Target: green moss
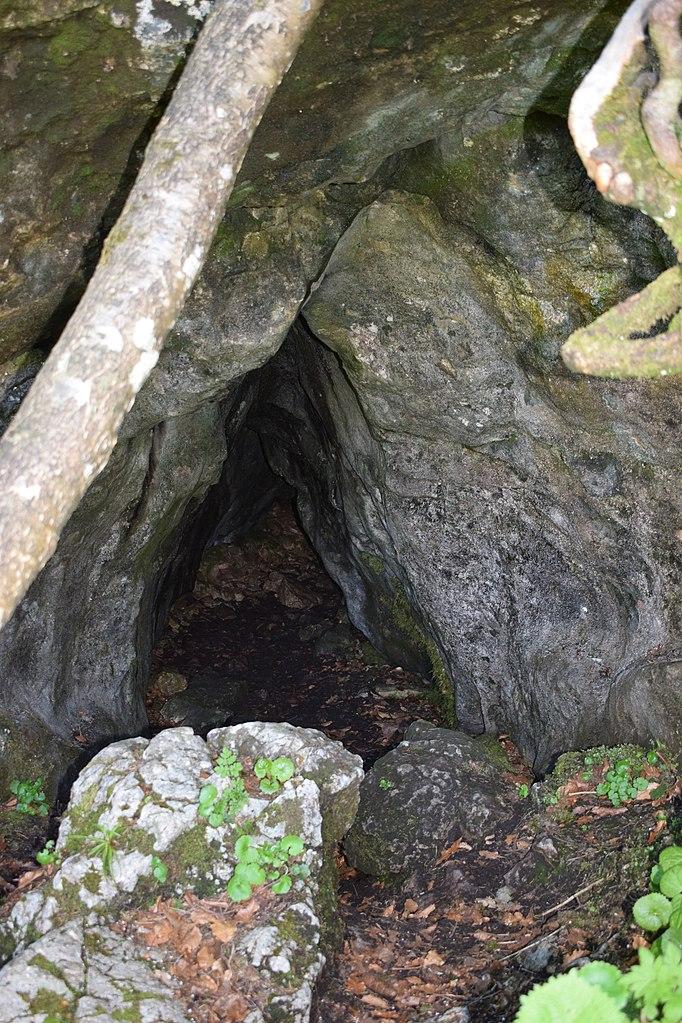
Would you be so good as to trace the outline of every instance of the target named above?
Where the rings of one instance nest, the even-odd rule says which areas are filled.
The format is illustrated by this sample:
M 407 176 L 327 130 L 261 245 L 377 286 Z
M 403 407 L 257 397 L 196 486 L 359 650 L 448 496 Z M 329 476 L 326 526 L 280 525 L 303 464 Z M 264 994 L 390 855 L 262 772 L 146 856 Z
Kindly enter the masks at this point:
M 35 967 L 51 975 L 57 979 L 64 982 L 64 977 L 62 971 L 51 961 L 41 954 L 37 954 L 31 958 L 30 965 Z
M 63 1020 L 68 1023 L 73 1019 L 71 1000 L 67 999 L 53 991 L 42 987 L 31 1000 L 30 1005 L 32 1013 L 37 1014 L 43 1013 Z
M 380 576 L 384 573 L 385 569 L 384 563 L 378 555 L 370 552 L 361 551 L 359 554 L 360 561 L 375 575 Z
M 48 45 L 48 54 L 53 63 L 59 67 L 66 67 L 75 61 L 91 47 L 93 42 L 92 31 L 88 21 L 72 19 L 64 22 L 61 31 L 51 39 Z
M 484 750 L 490 760 L 503 772 L 512 770 L 512 765 L 503 746 L 495 736 L 482 735 L 477 738 L 477 742 Z
M 206 840 L 206 829 L 204 825 L 198 825 L 178 838 L 169 851 L 163 854 L 163 861 L 168 869 L 168 879 L 165 886 L 187 876 L 189 871 L 193 871 L 192 889 L 199 896 L 214 894 L 219 887 L 219 883 L 211 879 L 215 863 L 222 856 L 218 849 L 209 845 Z
M 142 1023 L 142 1015 L 138 999 L 135 1002 L 121 1009 L 117 1009 L 112 1012 L 112 1018 L 121 1023 Z
M 436 643 L 424 630 L 417 620 L 402 587 L 396 586 L 390 612 L 392 622 L 410 641 L 416 648 L 424 653 L 429 662 L 437 701 L 440 706 L 447 724 L 453 727 L 456 723 L 456 703 L 454 686 L 448 674 Z

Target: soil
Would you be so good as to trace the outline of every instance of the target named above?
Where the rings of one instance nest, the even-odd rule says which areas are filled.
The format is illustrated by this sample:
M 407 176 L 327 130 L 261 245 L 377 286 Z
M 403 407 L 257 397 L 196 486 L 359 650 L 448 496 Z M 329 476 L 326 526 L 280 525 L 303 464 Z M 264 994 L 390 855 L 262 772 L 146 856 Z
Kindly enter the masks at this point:
M 339 853 L 344 943 L 327 969 L 318 996 L 317 1023 L 429 1023 L 445 1012 L 442 1023 L 505 1023 L 514 1019 L 521 994 L 536 982 L 594 955 L 621 964 L 632 962 L 643 937 L 629 922 L 631 904 L 645 890 L 651 855 L 674 818 L 675 789 L 662 764 L 649 768 L 653 790 L 616 809 L 593 790 L 609 765 L 606 760 L 566 778 L 554 805 L 543 804 L 541 787 L 521 798 L 534 779 L 507 737 L 500 737 L 513 768 L 507 773 L 511 818 L 475 846 L 457 839 L 430 870 L 395 888 L 356 874 Z M 347 621 L 341 596 L 307 542 L 289 504 L 276 505 L 257 529 L 237 543 L 215 545 L 207 550 L 194 591 L 177 602 L 154 656 L 147 706 L 154 730 L 187 722 L 201 732 L 215 726 L 253 720 L 289 721 L 296 725 L 318 728 L 362 757 L 366 768 L 400 741 L 408 724 L 419 717 L 440 723 L 430 683 L 399 666 L 388 664 Z M 235 912 L 214 902 L 209 907 L 189 895 L 182 907 L 159 904 L 145 924 L 157 936 L 152 942 L 180 952 L 187 928 L 206 937 L 185 956 L 188 991 L 201 1023 L 241 1018 L 238 998 L 218 1012 L 213 992 L 219 953 L 211 914 L 217 911 L 225 927 Z M 43 875 L 31 862 L 0 848 L 0 891 L 9 901 Z M 663 795 L 653 787 L 665 779 Z M 468 1018 L 449 1011 L 466 1008 Z

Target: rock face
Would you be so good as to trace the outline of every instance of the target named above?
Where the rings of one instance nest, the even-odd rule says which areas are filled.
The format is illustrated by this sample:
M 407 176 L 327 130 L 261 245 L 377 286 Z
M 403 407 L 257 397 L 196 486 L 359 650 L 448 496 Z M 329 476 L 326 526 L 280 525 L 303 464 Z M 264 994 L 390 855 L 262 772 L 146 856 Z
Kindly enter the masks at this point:
M 439 853 L 458 837 L 480 839 L 490 832 L 509 812 L 511 787 L 502 777 L 505 767 L 503 751 L 486 740 L 475 739 L 461 732 L 434 727 L 425 722 L 416 722 L 407 730 L 404 742 L 375 763 L 362 782 L 359 811 L 345 843 L 345 851 L 351 865 L 365 873 L 386 879 L 405 876 L 420 868 L 432 867 Z
M 73 516 L 57 551 L 0 637 L 0 792 L 9 778 L 44 773 L 45 750 L 56 775 L 87 746 L 144 730 L 143 695 L 151 646 L 173 597 L 192 579 L 203 546 L 220 520 L 232 536 L 249 525 L 278 485 L 272 470 L 296 485 L 302 515 L 313 541 L 346 594 L 352 619 L 386 652 L 433 675 L 447 709 L 469 731 L 508 729 L 539 767 L 566 746 L 615 738 L 621 729 L 644 742 L 661 727 L 673 739 L 676 724 L 662 710 L 671 684 L 667 666 L 679 651 L 680 612 L 672 597 L 679 549 L 673 526 L 679 507 L 679 472 L 672 435 L 679 413 L 679 390 L 671 382 L 612 384 L 571 377 L 559 366 L 558 348 L 569 332 L 658 274 L 668 257 L 658 232 L 645 219 L 608 206 L 593 191 L 573 154 L 563 121 L 571 89 L 609 36 L 619 13 L 601 0 L 554 0 L 536 12 L 523 0 L 485 0 L 485 17 L 471 4 L 329 0 L 259 129 L 223 223 L 185 311 L 127 420 L 115 455 Z M 4 314 L 0 327 L 0 419 L 10 418 L 79 293 L 129 186 L 170 79 L 208 4 L 157 0 L 29 1 L 0 6 L 0 69 L 9 165 L 1 164 Z M 305 301 L 305 322 L 265 374 Z M 652 709 L 645 718 L 632 710 L 642 700 Z
M 673 597 L 680 560 L 674 525 L 680 514 L 680 467 L 675 440 L 681 409 L 679 383 L 610 383 L 569 376 L 555 358 L 560 339 L 618 283 L 614 267 L 632 265 L 627 232 L 614 233 L 612 211 L 598 219 L 558 127 L 542 125 L 535 151 L 550 150 L 552 167 L 567 166 L 561 210 L 545 194 L 541 169 L 508 128 L 487 134 L 485 144 L 504 155 L 484 166 L 482 141 L 475 182 L 463 176 L 468 153 L 423 156 L 438 184 L 421 169 L 432 196 L 389 191 L 359 215 L 336 247 L 323 279 L 303 309 L 306 326 L 274 362 L 261 430 L 272 464 L 297 487 L 304 521 L 332 576 L 343 586 L 354 622 L 393 656 L 407 653 L 431 673 L 455 719 L 469 731 L 509 731 L 539 769 L 561 750 L 622 738 L 625 717 L 629 737 L 644 742 L 660 737 L 677 746 L 681 732 L 669 664 L 679 663 L 680 607 Z M 461 220 L 466 187 L 472 211 L 478 190 L 489 196 L 485 220 L 475 233 Z M 631 703 L 636 689 L 641 713 Z
M 362 770 L 361 760 L 317 731 L 284 725 L 252 723 L 212 731 L 206 742 L 187 728 L 170 729 L 149 740 L 138 738 L 114 743 L 95 756 L 75 782 L 55 847 L 60 858 L 55 873 L 39 888 L 24 895 L 0 924 L 0 949 L 9 962 L 0 973 L 0 984 L 9 997 L 0 1008 L 0 1020 L 41 1022 L 46 1009 L 80 1021 L 101 1013 L 115 1021 L 121 1003 L 145 993 L 144 1019 L 182 1023 L 187 1018 L 173 990 L 172 963 L 160 953 L 134 944 L 107 930 L 105 923 L 160 897 L 220 895 L 236 867 L 235 841 L 247 833 L 253 847 L 267 846 L 289 834 L 299 837 L 304 851 L 296 858 L 306 869 L 286 894 L 267 897 L 260 914 L 234 927 L 231 939 L 223 935 L 224 954 L 259 971 L 258 1005 L 249 1023 L 308 1020 L 313 986 L 325 961 L 324 948 L 336 931 L 334 849 L 348 829 L 356 811 Z M 219 823 L 199 813 L 201 789 L 214 785 L 219 797 L 234 784 L 220 769 L 219 756 L 227 748 L 239 761 L 250 796 Z M 271 796 L 262 794 L 252 770 L 258 757 L 282 757 L 292 760 L 295 774 Z
M 189 1018 L 177 1003 L 177 994 L 168 976 L 163 981 L 154 973 L 153 965 L 158 967 L 161 957 L 147 950 L 146 955 L 130 941 L 102 926 L 85 927 L 75 922 L 53 930 L 16 957 L 2 972 L 3 996 L 0 1006 L 0 1023 L 37 1023 L 46 1019 L 100 1020 L 104 1023 L 111 1020 L 144 1019 L 146 1023 L 188 1023 Z

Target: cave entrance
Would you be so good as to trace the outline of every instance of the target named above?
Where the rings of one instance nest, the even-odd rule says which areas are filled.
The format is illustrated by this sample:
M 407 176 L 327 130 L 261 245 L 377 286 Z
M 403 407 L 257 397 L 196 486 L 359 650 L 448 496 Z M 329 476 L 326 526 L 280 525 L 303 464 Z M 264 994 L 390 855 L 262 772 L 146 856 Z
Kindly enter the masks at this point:
M 367 767 L 400 740 L 407 725 L 416 718 L 435 718 L 428 685 L 420 676 L 388 663 L 348 621 L 341 591 L 330 578 L 301 528 L 290 495 L 281 492 L 252 529 L 228 542 L 216 537 L 205 550 L 193 590 L 174 603 L 165 629 L 153 652 L 151 682 L 147 695 L 147 709 L 154 730 L 185 724 L 204 734 L 213 727 L 255 720 L 288 721 L 297 726 L 318 728 L 362 757 Z

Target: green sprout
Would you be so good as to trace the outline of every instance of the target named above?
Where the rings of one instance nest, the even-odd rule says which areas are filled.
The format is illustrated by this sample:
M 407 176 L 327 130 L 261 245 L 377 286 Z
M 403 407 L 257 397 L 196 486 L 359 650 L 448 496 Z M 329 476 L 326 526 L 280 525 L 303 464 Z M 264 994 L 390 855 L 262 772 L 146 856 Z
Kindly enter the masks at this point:
M 10 791 L 16 798 L 15 810 L 20 813 L 32 816 L 47 816 L 49 809 L 46 796 L 43 789 L 43 778 L 39 777 L 35 781 L 15 779 L 10 783 Z
M 259 758 L 254 765 L 254 772 L 260 781 L 260 788 L 262 792 L 270 794 L 277 793 L 283 784 L 294 776 L 295 768 L 293 761 L 289 757 L 281 756 L 273 760 L 266 758 Z
M 215 784 L 209 783 L 200 789 L 198 814 L 204 817 L 212 827 L 220 827 L 229 819 L 234 817 L 244 806 L 249 799 L 243 781 L 239 778 L 235 778 L 230 786 L 221 793 Z
M 162 884 L 167 880 L 168 872 L 168 867 L 157 855 L 153 855 L 151 864 L 152 868 L 152 874 L 156 881 Z
M 55 840 L 48 840 L 43 849 L 36 854 L 36 860 L 39 865 L 44 866 L 58 864 L 61 860 L 61 853 L 55 849 Z
M 649 780 L 640 775 L 632 777 L 633 769 L 629 760 L 620 758 L 606 774 L 604 780 L 596 786 L 596 793 L 607 797 L 614 807 L 618 807 L 625 801 L 636 798 L 639 792 L 645 790 L 649 784 Z
M 121 835 L 121 825 L 117 824 L 112 827 L 97 825 L 93 833 L 89 835 L 75 834 L 69 836 L 69 844 L 74 841 L 84 844 L 89 856 L 100 859 L 102 863 L 102 874 L 110 875 L 113 862 L 113 855 Z
M 276 842 L 257 844 L 251 835 L 241 834 L 235 844 L 235 854 L 237 861 L 234 871 L 227 885 L 227 893 L 232 901 L 239 902 L 252 898 L 253 889 L 269 883 L 273 893 L 278 895 L 285 894 L 291 889 L 294 877 L 306 878 L 311 871 L 307 864 L 293 861 L 304 853 L 305 847 L 302 838 L 297 835 L 287 835 Z

